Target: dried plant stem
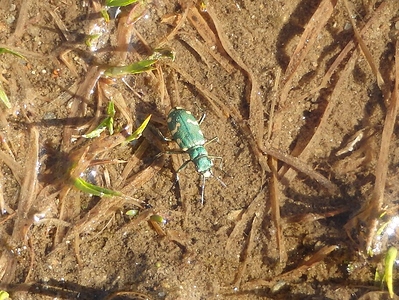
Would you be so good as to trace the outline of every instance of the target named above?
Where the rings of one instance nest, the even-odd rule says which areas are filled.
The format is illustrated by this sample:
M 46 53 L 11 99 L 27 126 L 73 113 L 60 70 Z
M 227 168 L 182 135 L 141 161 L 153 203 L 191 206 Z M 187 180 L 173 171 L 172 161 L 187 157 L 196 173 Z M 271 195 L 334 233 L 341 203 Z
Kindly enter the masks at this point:
M 248 263 L 248 261 L 251 257 L 251 254 L 255 244 L 254 240 L 255 240 L 256 233 L 260 226 L 262 221 L 262 218 L 257 217 L 256 213 L 252 221 L 250 233 L 248 239 L 247 245 L 241 256 L 241 260 L 239 265 L 238 267 L 238 271 L 232 284 L 232 286 L 236 287 L 240 287 L 242 279 L 246 271 Z
M 337 0 L 323 0 L 315 12 L 310 19 L 292 56 L 291 57 L 289 64 L 283 78 L 283 85 L 280 96 L 280 101 L 279 103 L 280 107 L 284 107 L 287 102 L 288 94 L 292 87 L 293 76 L 299 66 L 303 61 L 307 54 L 310 50 L 317 39 L 320 32 L 324 27 L 328 21 L 332 13 L 337 2 Z
M 54 7 L 50 7 L 46 5 L 47 6 L 44 6 L 47 11 L 53 18 L 59 30 L 60 30 L 66 41 L 70 42 L 74 40 L 73 36 L 70 34 L 67 28 L 67 27 L 60 17 L 58 15 L 56 10 L 54 10 Z
M 7 44 L 12 44 L 16 41 L 20 41 L 23 34 L 24 34 L 25 30 L 26 23 L 29 17 L 29 13 L 28 15 L 30 4 L 31 4 L 31 0 L 25 0 L 20 2 L 21 4 L 18 17 L 16 24 L 14 33 L 11 35 L 7 42 Z
M 331 114 L 334 109 L 341 99 L 340 92 L 342 90 L 342 86 L 347 84 L 347 79 L 349 75 L 353 70 L 354 65 L 359 55 L 353 54 L 349 62 L 345 65 L 345 69 L 341 73 L 335 87 L 331 95 L 318 125 L 314 133 L 308 142 L 305 146 L 302 145 L 300 149 L 294 148 L 291 154 L 294 156 L 299 158 L 303 161 L 307 161 L 313 154 L 315 148 L 319 147 L 321 139 L 324 137 L 323 133 L 329 124 Z M 284 178 L 284 181 L 288 182 L 292 181 L 297 174 L 294 170 L 290 169 L 289 170 L 290 166 L 283 166 L 279 172 L 280 178 Z
M 251 202 L 250 204 L 243 214 L 240 220 L 237 222 L 226 243 L 225 250 L 225 256 L 237 257 L 238 253 L 232 253 L 237 248 L 236 245 L 242 237 L 245 229 L 247 225 L 253 217 L 257 212 L 264 212 L 266 205 L 264 198 L 266 190 L 262 189 Z
M 322 248 L 314 254 L 307 260 L 302 262 L 298 267 L 293 270 L 286 272 L 268 280 L 261 279 L 250 281 L 244 284 L 243 289 L 248 290 L 257 289 L 263 287 L 267 287 L 271 288 L 280 281 L 285 281 L 289 282 L 297 279 L 308 270 L 314 266 L 322 262 L 330 253 L 338 248 L 335 244 L 330 246 L 326 246 Z
M 188 11 L 190 8 L 192 4 L 189 4 L 188 7 L 185 8 L 178 23 L 172 31 L 158 43 L 158 47 L 162 47 L 163 46 L 168 42 L 174 38 L 180 29 L 184 24 L 186 20 Z
M 352 25 L 355 35 L 355 36 L 364 55 L 373 73 L 377 80 L 377 84 L 380 89 L 382 90 L 384 85 L 385 84 L 381 74 L 378 69 L 370 52 L 368 49 L 357 28 L 353 17 L 352 16 L 352 12 L 350 8 L 349 4 L 347 0 L 344 0 L 344 3 L 348 12 L 350 21 Z
M 268 159 L 269 167 L 271 170 L 271 176 L 269 184 L 269 189 L 271 206 L 272 218 L 276 231 L 275 235 L 278 249 L 279 249 L 279 257 L 281 263 L 287 261 L 287 254 L 285 250 L 284 241 L 282 231 L 283 230 L 282 225 L 280 213 L 280 197 L 278 176 L 277 167 L 277 159 L 269 155 Z
M 328 179 L 315 170 L 310 166 L 301 160 L 296 157 L 286 154 L 282 153 L 278 150 L 272 147 L 268 144 L 264 144 L 266 145 L 260 150 L 266 155 L 267 154 L 271 155 L 280 160 L 288 164 L 295 169 L 305 174 L 316 181 L 323 186 L 332 194 L 337 194 L 339 191 L 338 187 Z
M 120 177 L 117 181 L 115 186 L 119 187 L 125 182 L 132 171 L 132 170 L 138 166 L 142 158 L 148 149 L 149 143 L 147 140 L 144 140 L 137 149 L 134 154 L 129 159 L 126 164 Z
M 207 23 L 202 16 L 198 10 L 194 5 L 188 11 L 187 17 L 191 23 L 196 29 L 197 31 L 204 40 L 208 50 L 214 48 L 212 47 L 217 47 L 219 51 L 212 51 L 214 50 L 207 51 L 230 75 L 235 69 L 231 62 L 226 58 L 226 50 L 222 41 L 222 45 L 220 45 L 221 40 L 214 33 L 209 27 Z M 209 8 L 208 11 L 209 14 Z
M 62 150 L 66 152 L 70 151 L 71 143 L 71 139 L 76 125 L 74 121 L 76 117 L 77 118 L 85 116 L 86 112 L 87 104 L 93 91 L 96 84 L 103 72 L 103 70 L 96 66 L 94 66 L 89 69 L 85 78 L 78 88 L 75 95 L 71 106 L 71 110 L 69 115 L 69 119 L 63 133 L 63 137 Z
M 0 161 L 1 161 L 7 165 L 11 170 L 14 176 L 20 185 L 22 183 L 24 175 L 23 174 L 23 170 L 21 166 L 14 160 L 14 158 L 9 155 L 1 150 L 0 151 Z
M 355 64 L 359 54 L 355 51 L 350 58 L 349 62 L 346 63 L 344 71 L 340 75 L 337 83 L 325 109 L 322 117 L 312 137 L 304 147 L 302 144 L 301 149 L 294 148 L 291 155 L 299 157 L 304 161 L 307 161 L 312 153 L 313 148 L 318 145 L 322 134 L 321 134 L 329 124 L 329 118 L 333 109 L 339 100 L 339 95 L 336 95 L 340 89 L 338 88 L 343 85 L 350 72 L 353 70 L 353 65 Z M 334 74 L 338 67 L 351 52 L 355 48 L 356 44 L 352 39 L 344 48 L 333 62 L 324 76 L 320 85 L 302 97 L 301 99 L 308 98 L 327 86 L 333 74 Z M 388 2 L 383 2 L 373 14 L 361 30 L 360 35 L 364 35 L 371 26 L 380 20 L 379 16 L 385 11 L 390 11 L 392 8 Z M 292 170 L 288 170 L 290 166 L 283 166 L 279 172 L 279 176 L 284 176 L 284 180 L 290 182 L 297 173 Z
M 30 125 L 29 130 L 29 150 L 26 159 L 25 175 L 23 179 L 19 197 L 15 223 L 9 244 L 20 248 L 23 245 L 28 245 L 27 236 L 28 231 L 34 220 L 30 216 L 31 211 L 30 211 L 37 194 L 37 174 L 36 169 L 38 164 L 39 144 L 38 142 L 39 138 L 39 134 L 36 128 Z M 17 264 L 16 257 L 8 250 L 2 252 L 0 259 L 0 277 L 1 281 L 6 283 L 10 282 L 14 279 L 16 264 Z
M 248 90 L 247 101 L 249 105 L 250 109 L 250 128 L 254 138 L 259 147 L 262 143 L 264 131 L 264 112 L 262 99 L 260 91 L 260 86 L 257 80 L 250 67 L 247 66 L 235 50 L 228 40 L 221 25 L 218 20 L 218 18 L 211 5 L 207 9 L 208 13 L 212 19 L 216 29 L 219 40 L 224 49 L 231 59 L 236 63 L 246 76 L 248 80 Z M 263 169 L 263 171 L 268 170 L 268 169 Z M 262 169 L 264 164 L 262 163 Z
M 19 238 L 23 231 L 22 228 L 25 228 L 27 219 L 34 200 L 36 196 L 37 180 L 37 172 L 39 149 L 39 134 L 38 130 L 34 127 L 30 125 L 29 132 L 30 130 L 29 148 L 26 159 L 25 176 L 22 183 L 18 205 L 17 220 L 14 226 L 13 235 L 13 239 L 20 240 L 24 240 Z M 19 222 L 21 227 L 16 226 Z
M 377 230 L 378 220 L 384 201 L 384 194 L 389 162 L 389 149 L 390 143 L 394 129 L 398 110 L 399 102 L 399 41 L 396 41 L 395 64 L 395 83 L 394 88 L 387 111 L 381 140 L 381 144 L 375 172 L 375 182 L 373 191 L 369 200 L 361 209 L 359 213 L 344 226 L 351 238 L 351 231 L 360 224 L 367 224 L 368 226 L 365 241 L 365 246 L 367 251 L 370 250 Z
M 331 65 L 326 73 L 323 77 L 321 84 L 315 89 L 314 89 L 300 99 L 304 99 L 316 93 L 322 89 L 327 87 L 330 81 L 332 76 L 335 72 L 340 64 L 343 62 L 347 55 L 351 53 L 351 52 L 356 46 L 355 40 L 351 40 L 344 48 L 337 57 Z M 384 11 L 390 7 L 387 8 L 388 2 L 382 2 L 379 6 L 361 30 L 360 32 L 360 36 L 364 35 L 371 26 L 380 19 L 379 17 L 382 13 Z

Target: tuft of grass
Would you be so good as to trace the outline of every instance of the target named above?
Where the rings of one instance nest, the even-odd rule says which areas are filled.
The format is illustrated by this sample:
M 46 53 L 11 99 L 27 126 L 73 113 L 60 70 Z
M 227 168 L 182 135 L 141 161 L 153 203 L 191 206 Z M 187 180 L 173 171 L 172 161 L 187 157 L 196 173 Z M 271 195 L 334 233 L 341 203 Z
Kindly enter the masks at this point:
M 74 187 L 81 191 L 91 195 L 102 197 L 122 196 L 122 193 L 108 189 L 89 183 L 82 178 L 78 177 L 71 176 L 71 180 Z M 99 135 L 98 130 L 103 130 L 106 128 L 113 133 L 113 118 L 115 114 L 115 110 L 113 102 L 111 101 L 108 106 L 107 111 L 108 116 L 95 130 L 88 134 L 94 137 Z M 149 115 L 144 121 L 136 130 L 136 131 L 126 138 L 124 144 L 128 143 L 139 138 L 142 134 L 146 127 L 152 115 Z M 101 125 L 102 127 L 98 129 Z
M 107 108 L 107 117 L 92 131 L 87 134 L 83 135 L 84 138 L 94 138 L 100 136 L 101 133 L 107 128 L 111 136 L 114 132 L 114 121 L 115 111 L 114 102 L 110 101 Z

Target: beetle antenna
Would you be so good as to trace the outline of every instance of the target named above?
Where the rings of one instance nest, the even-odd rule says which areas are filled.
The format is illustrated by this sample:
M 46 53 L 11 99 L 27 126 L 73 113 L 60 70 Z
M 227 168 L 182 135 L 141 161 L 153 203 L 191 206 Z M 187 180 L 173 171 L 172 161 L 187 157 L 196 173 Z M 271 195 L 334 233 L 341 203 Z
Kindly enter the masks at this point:
M 217 179 L 222 186 L 226 188 L 228 186 L 217 176 L 212 176 Z
M 211 177 L 212 177 L 219 181 L 219 182 L 222 186 L 226 188 L 227 186 L 220 178 L 219 176 L 215 176 L 212 171 L 211 173 L 210 171 Z M 220 170 L 227 175 L 229 175 L 221 169 L 217 168 Z M 231 177 L 230 175 L 229 177 Z

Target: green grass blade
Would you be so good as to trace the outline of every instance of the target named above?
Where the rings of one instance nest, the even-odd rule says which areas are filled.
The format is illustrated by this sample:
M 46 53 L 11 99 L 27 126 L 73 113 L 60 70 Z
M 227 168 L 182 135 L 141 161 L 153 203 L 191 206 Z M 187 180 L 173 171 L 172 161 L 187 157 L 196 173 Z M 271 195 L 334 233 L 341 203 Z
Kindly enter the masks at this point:
M 150 59 L 154 59 L 158 60 L 162 58 L 168 58 L 172 60 L 173 62 L 175 59 L 175 52 L 172 51 L 172 50 L 165 48 L 159 48 L 155 49 L 153 54 L 148 58 Z
M 115 106 L 113 101 L 111 101 L 108 103 L 107 110 L 107 115 L 111 117 L 114 117 L 116 112 L 115 110 Z
M 120 7 L 129 5 L 134 3 L 138 1 L 139 0 L 106 0 L 106 4 L 105 5 L 109 7 Z
M 6 53 L 11 54 L 18 57 L 23 59 L 26 60 L 27 60 L 23 55 L 17 52 L 7 48 L 0 48 L 0 54 L 4 54 Z
M 151 221 L 157 222 L 157 223 L 161 225 L 165 225 L 167 221 L 161 216 L 159 215 L 151 215 L 150 220 Z
M 92 131 L 86 134 L 82 135 L 82 137 L 89 139 L 97 137 L 101 136 L 100 135 L 107 127 L 106 123 L 109 121 L 109 117 L 108 117 L 103 121 Z
M 110 18 L 108 13 L 106 9 L 102 9 L 100 12 L 101 16 L 102 16 L 106 23 L 109 23 L 110 22 Z
M 9 297 L 9 293 L 5 292 L 7 291 L 0 290 L 0 300 L 3 300 L 10 299 Z
M 93 44 L 92 43 L 99 39 L 101 36 L 101 34 L 93 34 L 91 35 L 87 35 L 85 39 L 85 44 L 90 48 L 91 48 Z
M 0 99 L 5 105 L 9 110 L 11 108 L 11 104 L 6 93 L 5 92 L 1 84 L 0 85 Z
M 385 264 L 384 279 L 386 282 L 389 294 L 391 299 L 392 299 L 394 295 L 393 286 L 393 266 L 394 266 L 398 250 L 394 247 L 390 247 L 387 252 L 385 258 Z
M 150 60 L 145 60 L 134 63 L 130 65 L 124 66 L 117 66 L 108 68 L 104 73 L 105 76 L 114 77 L 122 76 L 132 74 L 137 74 L 152 70 L 154 69 L 153 64 L 159 60 L 156 59 L 148 59 Z
M 147 125 L 148 124 L 151 117 L 151 115 L 149 115 L 144 121 L 137 129 L 137 130 L 128 137 L 126 138 L 125 143 L 128 143 L 139 138 L 141 136 Z
M 73 184 L 76 188 L 80 190 L 91 195 L 102 197 L 120 196 L 123 195 L 119 192 L 114 191 L 94 185 L 87 182 L 81 178 L 74 178 L 73 180 Z
M 114 102 L 112 101 L 110 101 L 107 108 L 107 113 L 109 116 L 109 121 L 107 125 L 108 129 L 108 130 L 111 136 L 114 132 L 114 117 L 116 112 L 115 109 Z
M 130 216 L 132 217 L 137 215 L 139 211 L 137 209 L 134 209 L 126 211 L 125 215 Z

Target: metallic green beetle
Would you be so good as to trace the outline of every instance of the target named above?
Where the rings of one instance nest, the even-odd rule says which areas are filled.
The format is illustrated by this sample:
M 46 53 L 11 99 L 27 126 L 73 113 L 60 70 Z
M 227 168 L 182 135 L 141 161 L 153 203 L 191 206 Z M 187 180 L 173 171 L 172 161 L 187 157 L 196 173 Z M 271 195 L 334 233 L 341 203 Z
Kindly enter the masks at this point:
M 187 153 L 190 157 L 190 159 L 182 164 L 177 171 L 177 173 L 181 170 L 191 161 L 193 162 L 197 171 L 201 176 L 203 184 L 202 183 L 201 200 L 203 204 L 204 196 L 205 179 L 213 176 L 211 168 L 213 167 L 213 162 L 206 149 L 205 150 L 205 145 L 217 139 L 216 137 L 208 141 L 207 142 L 199 126 L 205 116 L 204 114 L 199 121 L 188 111 L 179 107 L 175 107 L 169 112 L 167 120 L 169 130 L 172 136 L 172 138 L 179 146 L 182 152 Z M 215 159 L 220 157 L 211 157 Z

